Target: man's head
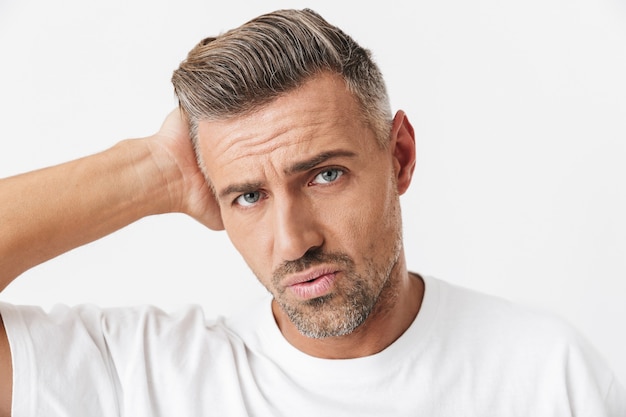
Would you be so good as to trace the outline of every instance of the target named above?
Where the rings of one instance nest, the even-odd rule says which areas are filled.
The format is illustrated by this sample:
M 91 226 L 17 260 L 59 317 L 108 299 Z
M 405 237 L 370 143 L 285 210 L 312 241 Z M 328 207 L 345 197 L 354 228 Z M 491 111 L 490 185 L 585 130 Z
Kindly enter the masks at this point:
M 172 79 L 180 105 L 188 119 L 193 140 L 197 138 L 197 123 L 202 120 L 216 120 L 246 114 L 273 100 L 279 96 L 296 88 L 318 73 L 325 71 L 337 73 L 344 79 L 349 90 L 358 100 L 364 119 L 372 128 L 383 145 L 387 142 L 391 125 L 391 112 L 384 82 L 380 72 L 367 50 L 358 45 L 353 39 L 312 11 L 306 10 L 282 10 L 260 16 L 241 26 L 216 37 L 206 38 L 190 51 L 186 59 L 175 72 Z
M 320 338 L 350 334 L 375 311 L 392 308 L 398 289 L 398 279 L 405 270 L 402 248 L 399 197 L 409 186 L 414 160 L 413 133 L 402 111 L 395 116 L 388 146 L 380 147 L 373 130 L 360 117 L 360 105 L 338 74 L 320 73 L 296 89 L 281 96 L 249 114 L 221 120 L 199 122 L 197 153 L 214 188 L 224 226 L 231 240 L 260 281 L 273 295 L 281 310 L 304 336 Z
M 273 294 L 276 319 L 283 330 L 294 327 L 307 338 L 326 338 L 350 334 L 372 315 L 389 318 L 402 286 L 400 281 L 407 276 L 402 250 L 399 196 L 408 188 L 415 161 L 413 132 L 402 111 L 391 121 L 382 77 L 366 52 L 340 31 L 310 11 L 283 11 L 261 17 L 214 40 L 199 44 L 173 76 L 181 104 L 192 125 L 198 159 L 212 185 L 220 210 L 223 224 L 231 240 L 260 281 Z

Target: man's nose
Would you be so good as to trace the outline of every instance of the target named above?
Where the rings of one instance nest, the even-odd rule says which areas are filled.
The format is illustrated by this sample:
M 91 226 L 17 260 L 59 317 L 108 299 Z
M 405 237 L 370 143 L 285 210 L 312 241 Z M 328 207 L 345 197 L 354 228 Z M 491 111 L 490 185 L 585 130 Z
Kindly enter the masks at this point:
M 323 235 L 317 220 L 316 214 L 305 203 L 289 199 L 278 202 L 275 202 L 274 235 L 274 253 L 278 262 L 292 261 L 301 258 L 307 251 L 322 246 L 323 242 Z

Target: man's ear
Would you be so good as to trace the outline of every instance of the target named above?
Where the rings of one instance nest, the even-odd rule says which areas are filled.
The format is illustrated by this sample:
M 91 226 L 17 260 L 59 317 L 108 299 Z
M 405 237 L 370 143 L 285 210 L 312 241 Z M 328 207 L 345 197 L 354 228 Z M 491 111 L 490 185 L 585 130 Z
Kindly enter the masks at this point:
M 415 136 L 413 128 L 404 112 L 401 110 L 396 113 L 393 122 L 391 132 L 390 150 L 392 154 L 395 175 L 397 182 L 398 192 L 400 195 L 404 193 L 410 185 L 416 162 L 416 157 Z

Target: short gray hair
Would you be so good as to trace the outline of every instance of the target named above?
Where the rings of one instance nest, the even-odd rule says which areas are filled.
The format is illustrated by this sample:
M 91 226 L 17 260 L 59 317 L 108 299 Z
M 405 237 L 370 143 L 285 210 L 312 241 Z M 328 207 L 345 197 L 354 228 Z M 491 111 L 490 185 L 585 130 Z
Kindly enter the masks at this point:
M 357 99 L 366 122 L 374 132 L 381 145 L 385 146 L 388 142 L 391 125 L 391 111 L 384 81 L 381 72 L 372 59 L 369 51 L 360 46 L 340 29 L 330 24 L 315 12 L 309 9 L 299 10 L 281 10 L 260 16 L 237 28 L 215 37 L 206 38 L 193 48 L 174 73 L 172 79 L 180 107 L 188 119 L 192 140 L 196 141 L 198 122 L 204 120 L 216 120 L 247 114 L 272 101 L 280 95 L 293 90 L 318 73 L 328 71 L 342 76 L 348 89 Z

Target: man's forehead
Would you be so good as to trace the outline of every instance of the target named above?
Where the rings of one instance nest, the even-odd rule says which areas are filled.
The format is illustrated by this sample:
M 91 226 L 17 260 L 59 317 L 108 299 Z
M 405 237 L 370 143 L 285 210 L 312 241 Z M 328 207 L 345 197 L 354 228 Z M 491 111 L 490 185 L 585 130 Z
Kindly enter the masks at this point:
M 336 140 L 347 135 L 362 125 L 359 115 L 359 108 L 355 98 L 348 92 L 342 79 L 337 80 L 335 76 L 316 77 L 298 89 L 284 95 L 251 113 L 221 120 L 199 121 L 198 126 L 198 138 L 200 150 L 208 156 L 236 158 L 246 155 L 261 155 L 268 154 L 285 147 L 291 152 L 300 151 L 314 141 Z
M 282 175 L 291 175 L 295 173 L 305 171 L 306 167 L 312 168 L 325 160 L 333 158 L 357 154 L 360 147 L 357 133 L 353 130 L 341 128 L 333 128 L 330 123 L 325 125 L 305 124 L 294 124 L 283 129 L 257 130 L 239 130 L 229 131 L 222 136 L 213 138 L 217 143 L 213 146 L 202 145 L 201 157 L 207 166 L 212 167 L 211 171 L 228 171 L 230 176 L 234 171 L 241 175 L 259 173 L 259 171 L 273 170 Z M 355 137 L 350 136 L 355 133 Z

